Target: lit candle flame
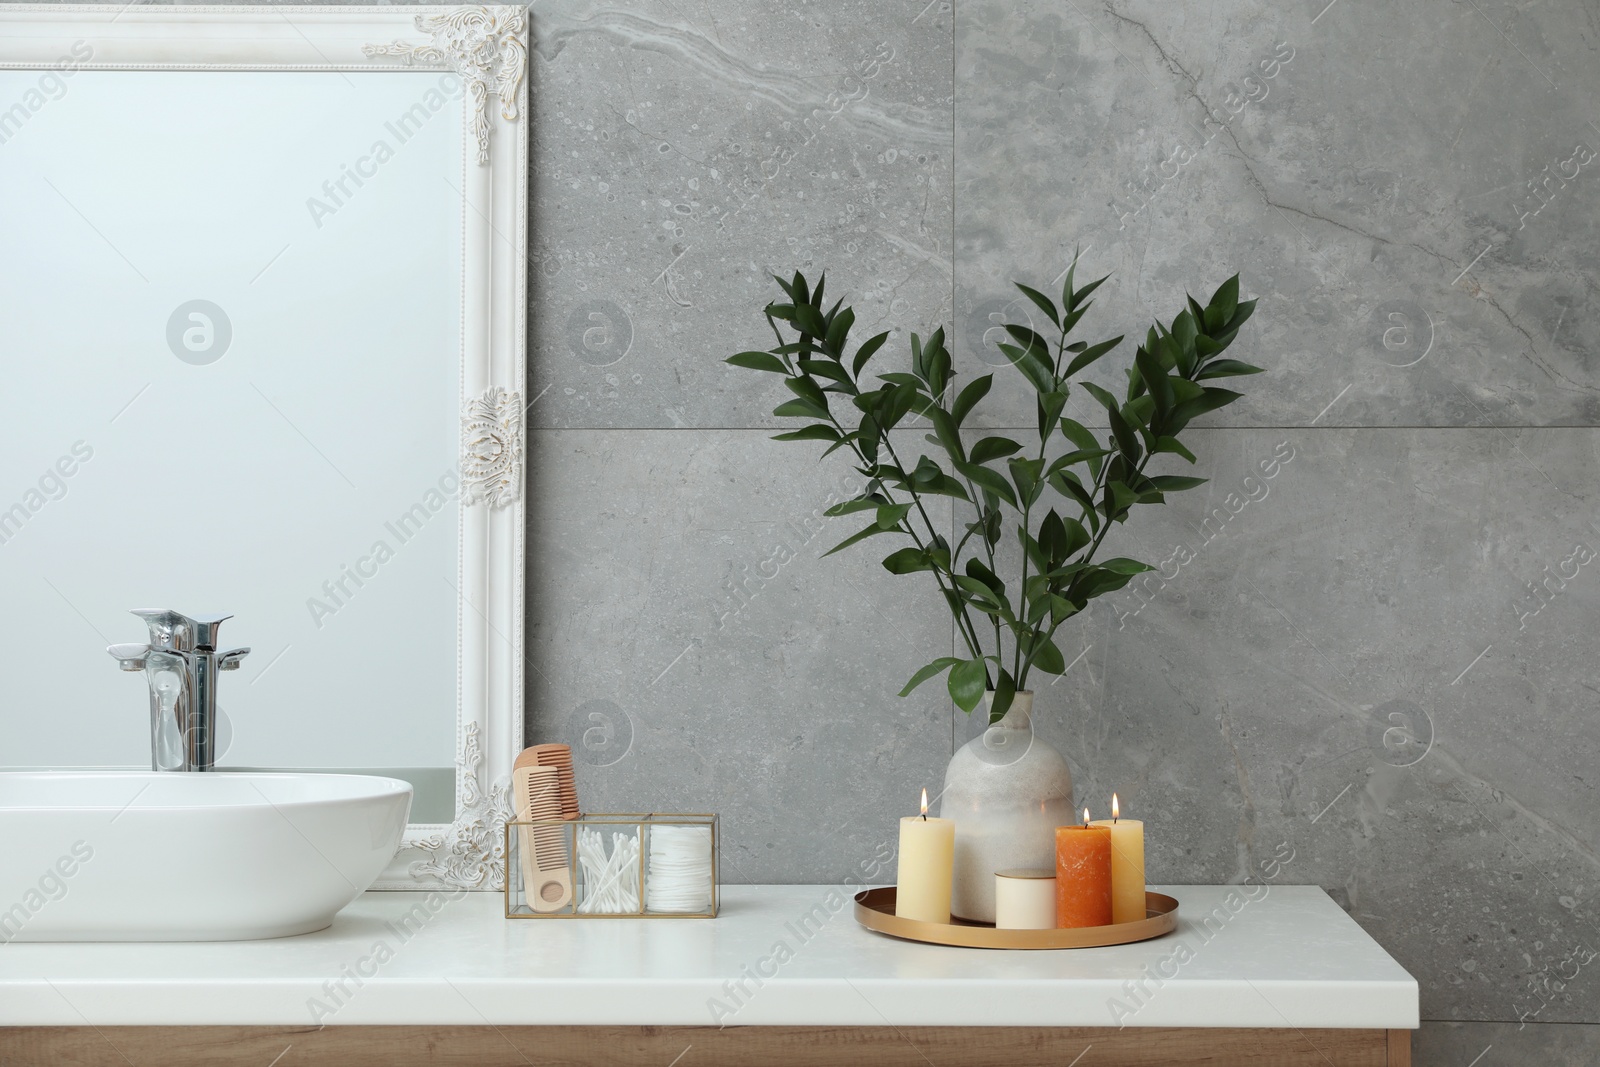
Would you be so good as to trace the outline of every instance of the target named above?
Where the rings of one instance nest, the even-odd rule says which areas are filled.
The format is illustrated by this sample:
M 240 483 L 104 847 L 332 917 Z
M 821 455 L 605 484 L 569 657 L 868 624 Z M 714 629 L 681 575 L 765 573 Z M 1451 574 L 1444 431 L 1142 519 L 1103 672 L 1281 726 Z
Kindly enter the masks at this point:
M 1114 792 L 1111 804 L 1113 822 L 1117 822 L 1119 815 L 1119 803 L 1117 794 Z
M 928 795 L 925 786 L 921 792 L 921 817 L 926 820 L 928 808 Z
M 1091 823 L 1090 810 L 1086 807 L 1083 812 L 1083 820 L 1086 827 Z

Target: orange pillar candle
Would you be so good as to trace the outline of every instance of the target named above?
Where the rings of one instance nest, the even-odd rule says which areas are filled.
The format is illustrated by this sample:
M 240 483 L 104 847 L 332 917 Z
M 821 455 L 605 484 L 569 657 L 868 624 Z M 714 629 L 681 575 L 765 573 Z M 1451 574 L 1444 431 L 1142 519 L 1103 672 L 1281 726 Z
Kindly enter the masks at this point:
M 1112 862 L 1111 833 L 1110 828 L 1088 825 L 1089 814 L 1086 808 L 1083 826 L 1063 826 L 1056 829 L 1057 928 L 1077 928 L 1112 924 Z

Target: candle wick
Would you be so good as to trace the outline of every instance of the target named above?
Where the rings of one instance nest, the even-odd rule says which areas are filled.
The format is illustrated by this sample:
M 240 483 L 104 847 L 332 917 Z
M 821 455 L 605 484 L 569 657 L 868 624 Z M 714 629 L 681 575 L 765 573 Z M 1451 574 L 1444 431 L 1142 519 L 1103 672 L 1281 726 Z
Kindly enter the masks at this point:
M 925 811 L 921 813 L 921 819 L 926 822 L 927 816 Z

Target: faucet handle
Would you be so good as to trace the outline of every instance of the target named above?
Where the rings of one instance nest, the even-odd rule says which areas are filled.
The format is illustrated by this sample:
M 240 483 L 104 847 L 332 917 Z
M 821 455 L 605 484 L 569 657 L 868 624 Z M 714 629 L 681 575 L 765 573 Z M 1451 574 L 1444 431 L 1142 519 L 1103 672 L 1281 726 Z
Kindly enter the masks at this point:
M 250 653 L 251 648 L 247 646 L 229 651 L 218 656 L 218 669 L 224 671 L 235 670 L 239 668 L 244 657 Z
M 145 667 L 148 656 L 151 650 L 149 644 L 135 643 L 120 643 L 107 646 L 107 652 L 119 661 L 120 670 L 132 672 L 142 671 Z
M 231 614 L 212 613 L 189 616 L 171 609 L 132 609 L 132 613 L 144 619 L 149 627 L 151 647 L 161 650 L 181 651 L 212 650 L 216 647 L 217 630 L 222 622 L 232 617 Z

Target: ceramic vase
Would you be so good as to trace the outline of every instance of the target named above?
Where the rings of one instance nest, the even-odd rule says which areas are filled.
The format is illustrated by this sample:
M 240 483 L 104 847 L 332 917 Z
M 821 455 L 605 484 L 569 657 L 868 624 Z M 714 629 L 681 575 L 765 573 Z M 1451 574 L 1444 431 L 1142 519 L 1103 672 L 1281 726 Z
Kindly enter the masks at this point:
M 994 872 L 1010 868 L 1054 868 L 1055 827 L 1076 823 L 1072 777 L 1066 761 L 1054 747 L 1034 734 L 1032 723 L 1033 692 L 1018 692 L 1005 716 L 956 752 L 947 768 L 939 815 L 956 823 L 951 914 L 972 921 L 995 921 Z M 993 692 L 985 694 L 982 711 L 987 719 Z

